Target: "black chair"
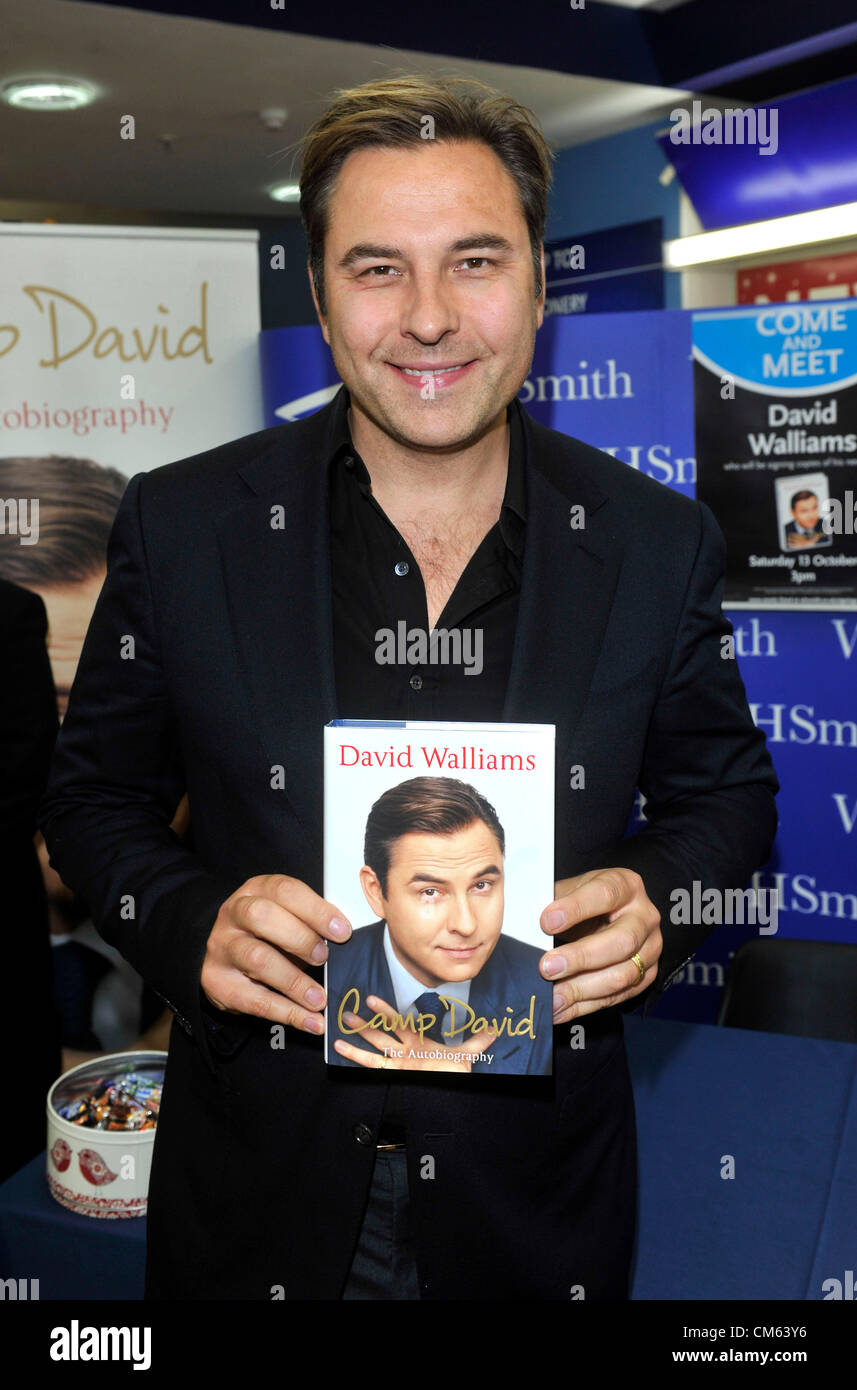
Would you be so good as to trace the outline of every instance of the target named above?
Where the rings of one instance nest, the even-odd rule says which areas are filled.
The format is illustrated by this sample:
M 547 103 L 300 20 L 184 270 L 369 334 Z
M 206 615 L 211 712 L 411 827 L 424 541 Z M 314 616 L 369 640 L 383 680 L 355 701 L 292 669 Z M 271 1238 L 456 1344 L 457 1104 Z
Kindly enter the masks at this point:
M 857 1042 L 857 944 L 804 940 L 754 938 L 741 944 L 730 965 L 716 1022 L 720 1025 L 846 1042 Z

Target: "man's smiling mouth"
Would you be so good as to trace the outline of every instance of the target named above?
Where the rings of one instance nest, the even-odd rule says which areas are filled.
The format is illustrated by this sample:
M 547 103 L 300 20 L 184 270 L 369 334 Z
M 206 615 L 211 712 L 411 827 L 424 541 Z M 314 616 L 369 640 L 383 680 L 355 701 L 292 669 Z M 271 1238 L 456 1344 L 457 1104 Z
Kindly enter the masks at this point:
M 403 365 L 390 361 L 386 363 L 405 380 L 416 386 L 421 386 L 429 381 L 441 389 L 447 385 L 451 385 L 462 378 L 478 359 L 472 359 L 465 362 L 426 366 Z
M 407 366 L 395 363 L 390 364 L 409 374 L 422 375 L 441 375 L 461 368 L 470 364 L 469 361 L 466 362 L 429 367 L 421 367 Z

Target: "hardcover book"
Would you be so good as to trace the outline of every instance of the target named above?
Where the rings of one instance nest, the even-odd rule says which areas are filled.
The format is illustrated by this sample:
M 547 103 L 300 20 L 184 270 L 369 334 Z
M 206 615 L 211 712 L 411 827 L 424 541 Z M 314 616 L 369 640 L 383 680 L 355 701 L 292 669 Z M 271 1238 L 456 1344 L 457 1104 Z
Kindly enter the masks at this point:
M 539 972 L 539 961 L 553 942 L 540 928 L 539 917 L 554 897 L 554 787 L 555 731 L 554 725 L 338 720 L 325 727 L 324 897 L 344 912 L 354 930 L 347 943 L 328 943 L 325 1060 L 332 1065 L 406 1071 L 547 1075 L 552 1071 L 552 985 Z

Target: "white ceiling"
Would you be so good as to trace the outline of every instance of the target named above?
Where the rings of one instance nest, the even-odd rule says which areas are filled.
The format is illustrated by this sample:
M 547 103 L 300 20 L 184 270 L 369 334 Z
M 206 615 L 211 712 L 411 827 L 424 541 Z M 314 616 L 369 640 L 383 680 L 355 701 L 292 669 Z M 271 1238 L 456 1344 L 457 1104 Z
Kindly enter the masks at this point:
M 25 76 L 64 76 L 89 80 L 101 89 L 101 98 L 88 108 L 66 113 L 29 113 L 0 105 L 0 215 L 10 215 L 10 203 L 68 203 L 220 215 L 269 216 L 279 209 L 267 198 L 267 187 L 295 175 L 287 150 L 323 109 L 332 90 L 400 70 L 475 76 L 513 95 L 535 110 L 553 147 L 560 148 L 665 117 L 684 93 L 668 90 L 364 44 L 356 44 L 68 0 L 3 0 L 0 83 Z M 257 113 L 270 106 L 287 108 L 289 115 L 283 130 L 265 130 Z M 135 117 L 136 139 L 120 139 L 120 118 Z

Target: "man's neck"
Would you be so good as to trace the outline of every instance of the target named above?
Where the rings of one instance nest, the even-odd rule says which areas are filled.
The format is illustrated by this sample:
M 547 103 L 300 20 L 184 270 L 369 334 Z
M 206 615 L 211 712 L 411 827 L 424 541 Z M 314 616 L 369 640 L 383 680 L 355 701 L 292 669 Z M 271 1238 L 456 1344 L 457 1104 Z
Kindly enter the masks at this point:
M 373 495 L 388 516 L 419 518 L 421 514 L 431 515 L 435 531 L 479 509 L 498 517 L 505 488 L 508 464 L 510 433 L 506 410 L 501 411 L 489 429 L 474 443 L 455 451 L 436 451 L 412 449 L 398 443 L 376 427 L 360 410 L 349 406 L 348 422 L 352 440 L 370 475 Z

